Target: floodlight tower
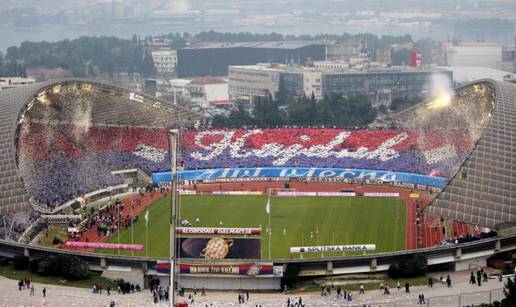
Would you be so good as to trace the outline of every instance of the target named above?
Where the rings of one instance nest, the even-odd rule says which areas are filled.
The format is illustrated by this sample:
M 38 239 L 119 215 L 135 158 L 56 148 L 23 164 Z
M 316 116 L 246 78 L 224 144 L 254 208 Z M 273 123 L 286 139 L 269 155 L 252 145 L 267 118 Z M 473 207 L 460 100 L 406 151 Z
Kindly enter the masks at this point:
M 170 305 L 171 307 L 175 306 L 176 296 L 176 290 L 175 286 L 176 280 L 176 234 L 177 212 L 178 198 L 177 185 L 179 177 L 177 171 L 178 142 L 179 138 L 179 129 L 171 129 L 169 132 L 170 158 L 171 166 L 171 202 L 170 231 L 170 286 L 169 291 Z

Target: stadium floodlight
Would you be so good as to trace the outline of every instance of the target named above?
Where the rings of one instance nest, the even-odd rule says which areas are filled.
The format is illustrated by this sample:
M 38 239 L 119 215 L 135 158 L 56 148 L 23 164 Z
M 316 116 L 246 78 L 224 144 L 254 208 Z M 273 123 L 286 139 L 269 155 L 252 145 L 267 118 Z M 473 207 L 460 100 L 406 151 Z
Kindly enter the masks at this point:
M 446 93 L 431 101 L 427 103 L 427 109 L 429 110 L 446 108 L 447 107 L 451 104 L 451 96 L 447 93 Z
M 169 290 L 170 306 L 175 306 L 176 297 L 175 292 L 175 285 L 176 279 L 175 280 L 176 269 L 175 271 L 176 263 L 176 235 L 177 213 L 177 199 L 179 194 L 177 190 L 178 175 L 177 172 L 177 161 L 178 149 L 179 133 L 179 129 L 171 129 L 169 132 L 170 160 L 171 164 L 171 205 L 170 228 L 170 285 Z

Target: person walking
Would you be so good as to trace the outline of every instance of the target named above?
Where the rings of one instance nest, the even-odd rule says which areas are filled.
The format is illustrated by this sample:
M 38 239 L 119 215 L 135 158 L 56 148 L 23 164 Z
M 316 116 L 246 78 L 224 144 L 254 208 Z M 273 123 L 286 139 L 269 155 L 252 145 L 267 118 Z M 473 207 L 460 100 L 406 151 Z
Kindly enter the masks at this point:
M 43 288 L 42 293 L 43 293 L 43 297 L 46 297 L 46 288 Z
M 405 291 L 406 293 L 410 293 L 410 286 L 408 282 L 406 282 L 405 285 Z
M 33 284 L 30 289 L 30 296 L 34 296 L 35 294 L 35 288 Z
M 432 288 L 433 288 L 433 281 L 432 277 L 429 277 L 428 282 L 428 286 Z
M 390 293 L 388 285 L 387 284 L 384 288 L 384 295 L 390 295 Z
M 359 294 L 365 294 L 365 288 L 363 283 L 362 285 L 361 283 L 360 288 Z

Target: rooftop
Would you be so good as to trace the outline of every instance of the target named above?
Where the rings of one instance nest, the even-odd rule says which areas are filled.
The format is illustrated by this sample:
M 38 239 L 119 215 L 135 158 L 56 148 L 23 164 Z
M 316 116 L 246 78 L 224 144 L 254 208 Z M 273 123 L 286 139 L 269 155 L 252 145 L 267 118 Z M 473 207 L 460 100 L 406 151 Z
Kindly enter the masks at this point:
M 184 48 L 182 49 L 199 49 L 222 48 L 262 48 L 285 49 L 295 49 L 304 47 L 312 45 L 323 45 L 326 43 L 317 41 L 274 41 L 270 42 L 240 42 L 218 43 L 214 43 L 200 44 L 195 46 Z
M 190 83 L 191 84 L 222 84 L 227 83 L 227 82 L 219 78 L 211 76 L 204 76 L 206 77 L 201 77 L 193 79 Z

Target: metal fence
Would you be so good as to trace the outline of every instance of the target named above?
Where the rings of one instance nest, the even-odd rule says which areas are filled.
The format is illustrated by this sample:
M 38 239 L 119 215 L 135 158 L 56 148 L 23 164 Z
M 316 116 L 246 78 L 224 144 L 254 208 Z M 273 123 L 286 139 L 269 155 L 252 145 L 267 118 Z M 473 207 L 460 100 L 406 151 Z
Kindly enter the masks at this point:
M 463 293 L 455 295 L 431 297 L 432 298 L 425 298 L 425 304 L 420 304 L 418 299 L 405 300 L 401 300 L 393 302 L 386 301 L 382 302 L 366 303 L 351 305 L 345 305 L 343 306 L 358 307 L 368 306 L 373 307 L 410 307 L 415 306 L 422 307 L 420 306 L 435 307 L 449 307 L 453 306 L 464 307 L 478 305 L 485 303 L 492 303 L 496 301 L 500 301 L 505 297 L 502 288 L 488 291 L 484 291 L 467 293 Z

